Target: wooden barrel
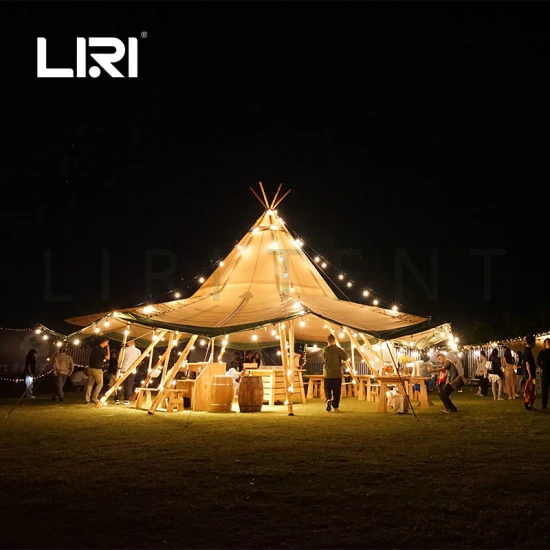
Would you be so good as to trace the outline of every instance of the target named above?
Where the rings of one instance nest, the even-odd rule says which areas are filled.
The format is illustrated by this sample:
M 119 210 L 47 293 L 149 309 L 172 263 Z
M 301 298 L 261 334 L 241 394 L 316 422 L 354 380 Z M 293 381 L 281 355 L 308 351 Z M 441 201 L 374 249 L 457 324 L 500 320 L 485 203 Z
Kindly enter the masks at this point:
M 232 377 L 226 376 L 213 376 L 211 384 L 211 397 L 210 412 L 231 412 L 234 395 L 234 381 Z
M 261 376 L 245 376 L 247 375 L 241 377 L 238 392 L 238 400 L 240 412 L 261 412 L 263 401 L 263 382 Z

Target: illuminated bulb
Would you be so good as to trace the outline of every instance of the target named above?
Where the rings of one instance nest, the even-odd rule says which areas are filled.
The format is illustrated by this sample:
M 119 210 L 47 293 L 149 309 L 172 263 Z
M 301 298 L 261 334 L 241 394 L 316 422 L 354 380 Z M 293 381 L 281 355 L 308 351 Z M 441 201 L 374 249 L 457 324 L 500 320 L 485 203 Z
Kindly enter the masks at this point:
M 74 345 L 77 345 L 81 342 L 77 339 L 75 339 L 73 342 Z
M 258 337 L 256 334 L 253 334 L 252 336 L 252 340 L 255 341 L 257 341 Z
M 46 334 L 44 334 L 43 337 L 44 340 L 47 340 L 48 339 L 48 335 Z
M 369 291 L 367 290 L 366 290 L 363 292 L 363 296 L 366 297 L 370 296 L 369 295 Z
M 127 327 L 127 330 L 126 328 L 124 332 L 127 336 L 130 332 L 130 331 Z
M 374 301 L 373 299 L 373 305 L 375 305 L 375 306 L 379 304 L 379 301 L 375 299 Z
M 306 323 L 303 321 L 301 321 L 300 324 L 301 327 L 304 327 Z
M 182 352 L 180 351 L 178 351 L 177 355 L 180 356 L 182 355 Z
M 220 261 L 219 264 L 220 266 L 224 266 L 224 261 Z
M 100 331 L 100 330 L 97 326 L 95 329 L 94 327 L 94 332 L 97 333 L 101 332 Z
M 201 284 L 205 282 L 205 278 L 201 276 L 199 279 L 199 283 L 201 283 Z
M 243 249 L 242 245 L 239 244 L 238 247 L 239 250 L 242 250 Z
M 355 337 L 357 337 L 357 333 L 354 332 L 353 335 Z
M 272 230 L 277 230 L 277 226 L 275 225 L 271 225 L 270 228 Z
M 397 307 L 395 304 L 392 308 L 392 310 L 396 312 L 398 308 Z
M 347 284 L 348 287 L 351 287 L 352 285 L 351 281 L 350 283 L 349 281 Z
M 288 278 L 288 273 L 285 271 L 283 275 L 285 278 Z
M 62 342 L 59 341 L 56 343 L 57 347 L 61 347 L 62 346 Z
M 340 280 L 343 280 L 344 279 L 344 275 L 342 274 L 340 274 L 339 277 Z
M 459 340 L 457 336 L 456 338 L 455 336 L 454 341 L 458 343 Z
M 110 321 L 105 321 L 104 324 L 104 326 L 108 327 L 110 323 L 108 322 Z
M 194 345 L 192 346 L 191 346 L 190 350 L 192 351 L 196 349 Z
M 278 349 L 276 353 L 279 357 L 281 354 L 280 349 L 279 351 Z
M 315 257 L 315 262 L 318 263 L 320 262 L 320 258 L 318 257 L 319 256 Z
M 252 231 L 253 234 L 257 233 L 259 230 L 257 227 L 254 227 Z
M 143 311 L 145 312 L 143 313 L 149 313 L 153 310 L 152 306 L 148 306 L 144 307 Z
M 343 332 L 341 332 L 339 334 L 339 338 L 341 339 L 345 337 L 343 336 L 345 336 Z
M 325 323 L 323 326 L 324 329 L 327 329 L 328 327 L 327 323 L 326 325 Z
M 178 299 L 181 297 L 181 294 L 178 292 L 175 292 L 174 296 L 177 300 Z
M 281 254 L 279 257 L 279 261 L 282 262 L 283 262 L 283 257 Z
M 222 344 L 225 346 L 226 346 L 228 342 L 227 338 L 226 338 L 222 340 Z
M 326 268 L 327 267 L 327 263 L 325 262 L 324 262 L 321 264 L 322 268 Z
M 290 290 L 291 293 L 295 292 L 294 287 L 291 287 Z
M 204 339 L 201 339 L 199 343 L 200 343 L 201 346 L 204 346 L 206 342 L 205 341 Z
M 276 330 L 272 330 L 271 333 L 272 336 L 276 336 L 277 333 Z
M 40 334 L 41 333 L 41 329 L 36 329 L 35 332 L 36 334 Z

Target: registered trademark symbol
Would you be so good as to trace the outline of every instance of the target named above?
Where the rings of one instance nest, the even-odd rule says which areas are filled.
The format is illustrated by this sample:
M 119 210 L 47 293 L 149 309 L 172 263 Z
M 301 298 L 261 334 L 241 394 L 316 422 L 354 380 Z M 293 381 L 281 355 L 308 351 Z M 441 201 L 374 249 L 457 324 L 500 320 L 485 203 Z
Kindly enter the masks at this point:
M 146 38 L 147 36 L 147 32 L 143 31 L 142 33 L 141 31 L 141 36 L 142 38 Z

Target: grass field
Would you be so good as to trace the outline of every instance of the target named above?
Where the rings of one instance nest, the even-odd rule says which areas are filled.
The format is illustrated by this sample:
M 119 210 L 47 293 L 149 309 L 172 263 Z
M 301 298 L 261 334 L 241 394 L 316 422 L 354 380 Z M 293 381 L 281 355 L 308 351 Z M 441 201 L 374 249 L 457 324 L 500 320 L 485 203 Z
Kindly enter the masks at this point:
M 0 427 L 2 548 L 550 548 L 548 498 L 549 493 L 550 417 L 545 411 L 525 412 L 521 400 L 503 401 L 477 397 L 467 389 L 454 398 L 460 413 L 443 415 L 438 397 L 432 396 L 435 406 L 414 415 L 376 414 L 376 404 L 343 399 L 341 415 L 326 412 L 319 400 L 295 407 L 296 416 L 289 418 L 283 405 L 254 414 L 158 413 L 152 416 L 132 408 L 109 406 L 98 410 L 82 404 L 82 394 L 70 394 L 64 403 L 53 402 L 46 396 L 24 402 L 6 417 L 17 400 L 0 399 Z

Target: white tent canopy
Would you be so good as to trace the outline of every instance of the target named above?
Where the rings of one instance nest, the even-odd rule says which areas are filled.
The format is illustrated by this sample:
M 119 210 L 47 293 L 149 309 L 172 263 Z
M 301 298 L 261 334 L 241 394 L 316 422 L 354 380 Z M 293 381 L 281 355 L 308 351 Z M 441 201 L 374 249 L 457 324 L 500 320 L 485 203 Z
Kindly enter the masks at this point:
M 275 200 L 269 205 L 266 200 L 264 204 L 266 210 L 223 261 L 192 296 L 184 299 L 67 319 L 69 323 L 85 328 L 78 332 L 83 336 L 99 332 L 113 338 L 130 329 L 129 338 L 151 341 L 155 330 L 166 329 L 183 333 L 181 341 L 194 334 L 208 338 L 227 337 L 227 347 L 265 347 L 278 345 L 276 323 L 294 320 L 295 342 L 323 343 L 331 329 L 338 331 L 343 326 L 363 334 L 369 339 L 392 340 L 432 344 L 434 334 L 446 333 L 439 341 L 449 337 L 450 326 L 446 325 L 442 330 L 430 328 L 430 319 L 378 307 L 338 299 L 322 275 L 321 268 L 308 258 L 299 239 L 294 238 L 273 206 L 277 204 Z

